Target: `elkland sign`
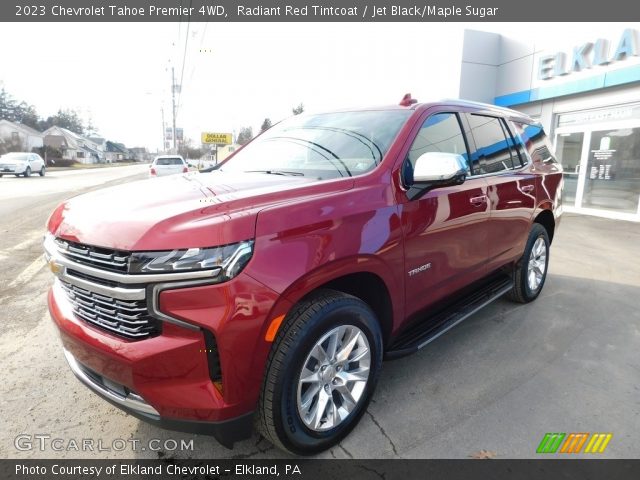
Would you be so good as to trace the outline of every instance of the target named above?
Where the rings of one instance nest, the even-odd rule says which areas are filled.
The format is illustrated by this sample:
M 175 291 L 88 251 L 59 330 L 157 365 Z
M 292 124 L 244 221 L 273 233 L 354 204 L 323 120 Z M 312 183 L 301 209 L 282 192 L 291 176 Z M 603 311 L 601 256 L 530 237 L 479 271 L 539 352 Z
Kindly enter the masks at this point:
M 574 47 L 570 57 L 564 52 L 558 52 L 552 55 L 546 55 L 539 58 L 538 71 L 538 79 L 547 80 L 592 68 L 594 66 L 605 66 L 640 54 L 638 30 L 633 29 L 625 29 L 612 56 L 610 52 L 610 42 L 606 39 L 597 39 L 594 43 L 588 42 L 582 45 Z

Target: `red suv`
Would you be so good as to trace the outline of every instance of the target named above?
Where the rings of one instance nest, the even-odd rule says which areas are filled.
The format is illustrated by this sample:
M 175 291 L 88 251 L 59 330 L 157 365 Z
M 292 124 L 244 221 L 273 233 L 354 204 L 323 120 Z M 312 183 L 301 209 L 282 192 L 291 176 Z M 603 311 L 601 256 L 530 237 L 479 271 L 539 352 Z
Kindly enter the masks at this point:
M 560 218 L 562 175 L 541 125 L 518 112 L 470 102 L 453 101 L 419 104 L 406 95 L 400 105 L 293 117 L 264 132 L 210 173 L 192 173 L 107 188 L 68 200 L 51 213 L 45 243 L 46 257 L 56 278 L 48 298 L 51 315 L 60 331 L 66 357 L 75 375 L 98 394 L 133 415 L 166 428 L 213 434 L 226 447 L 249 436 L 255 424 L 264 436 L 279 447 L 298 454 L 312 454 L 336 444 L 357 424 L 372 396 L 384 358 L 394 358 L 418 350 L 491 301 L 505 294 L 519 302 L 530 302 L 539 295 L 545 281 L 551 243 Z

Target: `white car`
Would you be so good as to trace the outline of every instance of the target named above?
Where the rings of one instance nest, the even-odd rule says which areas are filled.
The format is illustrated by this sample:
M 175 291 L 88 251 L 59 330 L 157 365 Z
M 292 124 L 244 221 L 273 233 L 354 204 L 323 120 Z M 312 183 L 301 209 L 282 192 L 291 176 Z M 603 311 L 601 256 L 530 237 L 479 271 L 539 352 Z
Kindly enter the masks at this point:
M 188 172 L 188 166 L 183 157 L 176 155 L 164 155 L 155 157 L 155 158 L 151 164 L 149 172 L 152 177 L 158 176 L 163 176 Z
M 12 174 L 17 177 L 21 175 L 28 178 L 33 173 L 39 173 L 40 176 L 44 176 L 46 170 L 44 161 L 40 155 L 34 153 L 22 152 L 12 152 L 4 155 L 0 156 L 0 177 L 6 174 Z

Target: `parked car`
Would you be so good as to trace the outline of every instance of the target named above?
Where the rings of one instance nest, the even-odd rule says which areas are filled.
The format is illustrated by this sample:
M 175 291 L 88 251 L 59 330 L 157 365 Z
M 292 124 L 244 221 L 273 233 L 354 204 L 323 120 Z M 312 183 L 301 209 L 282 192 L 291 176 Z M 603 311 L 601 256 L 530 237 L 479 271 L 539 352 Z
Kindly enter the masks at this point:
M 157 177 L 188 172 L 188 166 L 183 157 L 176 155 L 164 155 L 155 157 L 152 163 L 151 162 L 149 172 L 151 177 Z
M 365 411 L 375 389 L 383 360 L 415 352 L 490 302 L 505 295 L 518 302 L 531 302 L 540 295 L 547 273 L 550 247 L 561 217 L 562 172 L 540 124 L 516 111 L 461 100 L 418 104 L 407 95 L 400 105 L 293 117 L 270 128 L 209 173 L 126 184 L 78 196 L 63 203 L 51 214 L 44 246 L 51 269 L 57 276 L 48 297 L 51 315 L 60 332 L 66 358 L 75 375 L 98 394 L 134 416 L 167 428 L 212 434 L 226 447 L 250 435 L 254 425 L 276 446 L 297 454 L 311 454 L 332 447 L 351 431 Z
M 12 152 L 0 156 L 0 177 L 6 174 L 12 174 L 18 177 L 22 175 L 25 177 L 30 177 L 32 173 L 37 173 L 41 176 L 44 176 L 46 172 L 45 162 L 38 154 L 25 152 Z

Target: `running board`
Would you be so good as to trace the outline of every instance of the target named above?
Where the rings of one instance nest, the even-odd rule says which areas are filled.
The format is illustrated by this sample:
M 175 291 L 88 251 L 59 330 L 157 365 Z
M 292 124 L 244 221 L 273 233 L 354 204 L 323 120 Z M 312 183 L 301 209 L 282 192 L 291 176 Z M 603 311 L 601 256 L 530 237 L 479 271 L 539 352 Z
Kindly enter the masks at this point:
M 503 275 L 484 285 L 432 317 L 426 318 L 404 331 L 392 344 L 390 348 L 385 354 L 385 359 L 396 359 L 413 353 L 424 347 L 455 326 L 490 303 L 507 293 L 513 288 L 513 281 L 509 276 Z

